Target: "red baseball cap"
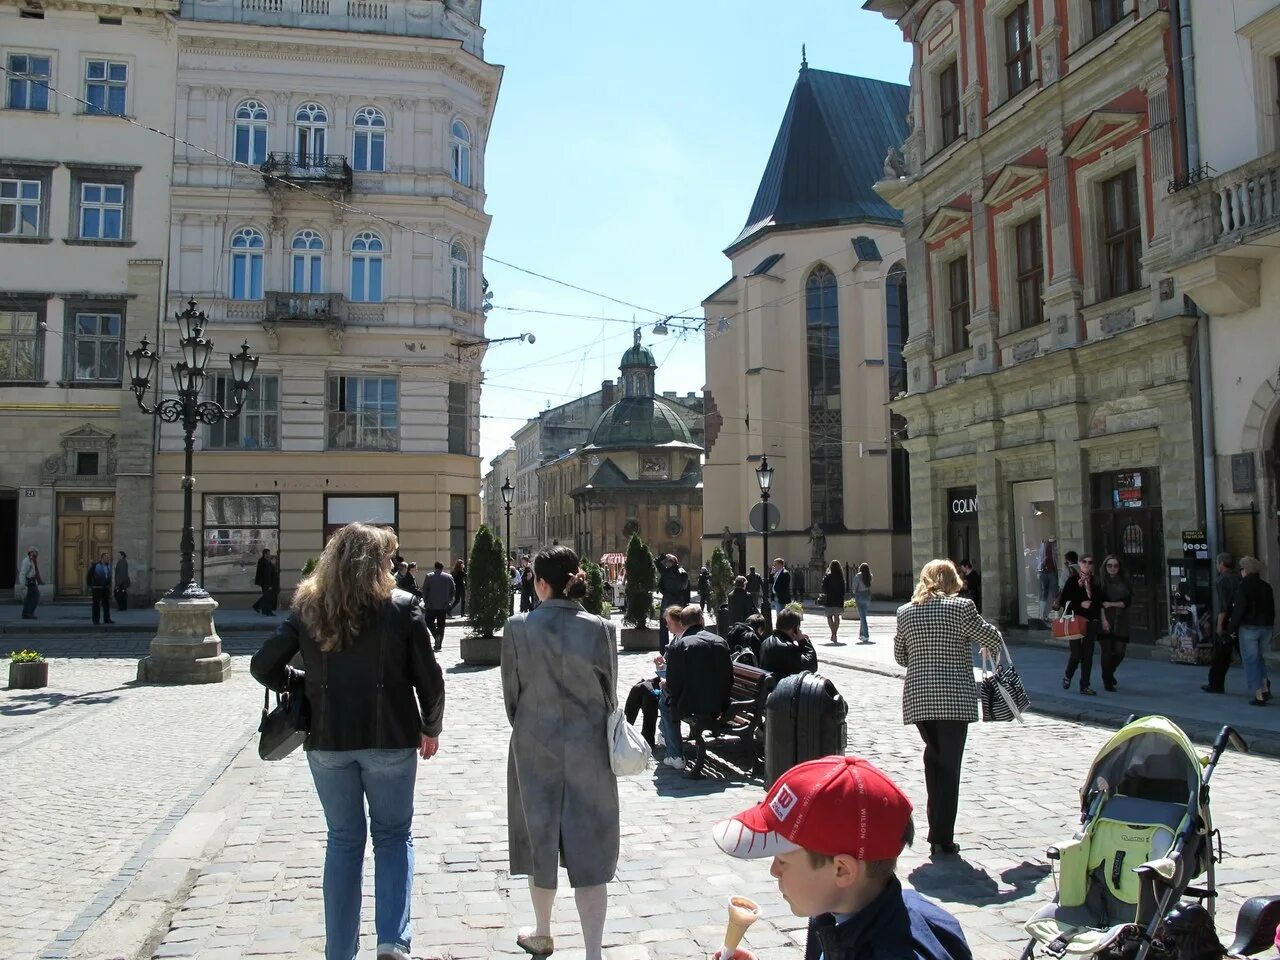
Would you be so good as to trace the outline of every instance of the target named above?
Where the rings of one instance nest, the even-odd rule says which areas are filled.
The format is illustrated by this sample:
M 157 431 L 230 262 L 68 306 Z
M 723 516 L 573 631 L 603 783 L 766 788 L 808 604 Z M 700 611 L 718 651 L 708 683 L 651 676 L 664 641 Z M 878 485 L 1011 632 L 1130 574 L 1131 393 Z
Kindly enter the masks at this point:
M 778 779 L 762 803 L 716 824 L 712 831 L 716 844 L 728 854 L 745 859 L 763 858 L 802 849 L 829 856 L 847 854 L 863 861 L 892 860 L 901 854 L 913 807 L 907 797 L 887 775 L 864 759 L 848 756 L 830 756 L 796 765 Z

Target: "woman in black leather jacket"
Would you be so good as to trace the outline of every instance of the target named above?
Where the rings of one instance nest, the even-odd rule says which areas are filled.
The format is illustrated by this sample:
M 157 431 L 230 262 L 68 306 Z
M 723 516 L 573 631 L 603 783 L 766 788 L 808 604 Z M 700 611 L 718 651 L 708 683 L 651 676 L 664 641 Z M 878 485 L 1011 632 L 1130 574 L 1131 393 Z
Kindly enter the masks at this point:
M 413 869 L 412 819 L 417 758 L 430 759 L 437 752 L 444 707 L 444 687 L 423 612 L 412 596 L 397 589 L 387 563 L 398 545 L 392 531 L 354 522 L 337 531 L 326 547 L 314 571 L 299 584 L 292 601 L 292 613 L 251 660 L 251 675 L 273 691 L 305 687 L 311 718 L 305 749 L 328 828 L 323 884 L 327 960 L 350 960 L 358 952 L 364 848 L 368 832 L 372 834 L 375 858 L 375 921 L 378 960 L 408 960 L 411 934 L 410 910 Z M 305 670 L 288 666 L 300 652 Z

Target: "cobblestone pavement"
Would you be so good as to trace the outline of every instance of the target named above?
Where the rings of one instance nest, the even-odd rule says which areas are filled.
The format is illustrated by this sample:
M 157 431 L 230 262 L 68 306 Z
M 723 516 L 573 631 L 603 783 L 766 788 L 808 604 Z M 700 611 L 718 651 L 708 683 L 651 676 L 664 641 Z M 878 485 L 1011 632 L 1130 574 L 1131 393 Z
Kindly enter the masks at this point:
M 134 660 L 54 660 L 54 686 L 34 699 L 19 691 L 0 691 L 0 943 L 0 956 L 10 960 L 41 958 L 187 957 L 226 960 L 272 955 L 313 960 L 322 956 L 321 873 L 325 827 L 301 753 L 278 764 L 261 764 L 250 741 L 261 696 L 238 655 L 230 682 L 216 687 L 128 687 Z M 1078 784 L 1108 730 L 1034 715 L 1025 726 L 976 726 L 971 731 L 957 836 L 963 859 L 931 862 L 914 849 L 900 862 L 903 879 L 956 912 L 981 960 L 1016 957 L 1022 921 L 1053 892 L 1042 850 L 1074 829 Z M 450 630 L 445 653 L 449 701 L 441 753 L 419 771 L 416 826 L 415 956 L 516 957 L 514 929 L 531 921 L 524 880 L 507 877 L 504 778 L 507 731 L 496 670 L 456 666 L 458 631 Z M 665 768 L 622 781 L 623 853 L 611 894 L 607 941 L 611 960 L 707 956 L 718 943 L 728 894 L 751 895 L 765 909 L 748 942 L 766 960 L 798 960 L 805 922 L 789 915 L 762 862 L 737 862 L 720 853 L 709 838 L 709 824 L 759 799 L 761 786 L 723 766 L 699 783 Z M 1224 933 L 1242 899 L 1280 888 L 1280 826 L 1275 819 L 1274 760 L 1227 756 L 1214 782 L 1215 815 L 1228 857 L 1220 872 Z M 833 665 L 827 671 L 850 702 L 849 750 L 873 758 L 902 784 L 924 815 L 919 736 L 900 723 L 900 680 Z M 557 902 L 558 958 L 581 957 L 567 888 Z M 621 657 L 620 687 L 645 674 L 646 654 Z M 372 929 L 363 941 L 371 958 Z

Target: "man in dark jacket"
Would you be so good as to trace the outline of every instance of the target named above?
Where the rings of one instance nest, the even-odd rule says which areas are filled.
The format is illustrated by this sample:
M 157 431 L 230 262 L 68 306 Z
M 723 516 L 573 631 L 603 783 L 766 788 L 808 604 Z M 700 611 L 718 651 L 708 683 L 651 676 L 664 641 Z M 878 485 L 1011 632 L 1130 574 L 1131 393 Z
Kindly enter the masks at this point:
M 98 560 L 89 566 L 86 577 L 86 584 L 91 591 L 92 613 L 92 622 L 97 626 L 101 620 L 107 624 L 113 623 L 110 613 L 110 601 L 112 574 L 110 555 L 104 551 L 99 556 Z
M 665 678 L 661 681 L 662 694 L 659 704 L 660 720 L 667 749 L 666 765 L 678 769 L 684 768 L 680 722 L 685 717 L 718 716 L 729 708 L 733 678 L 733 667 L 728 645 L 724 640 L 703 629 L 701 607 L 691 603 L 669 617 L 671 631 L 680 630 L 680 635 L 671 640 L 665 655 Z
M 980 614 L 982 610 L 982 593 L 981 574 L 973 566 L 968 558 L 960 560 L 959 569 L 965 584 L 959 595 L 972 600 Z
M 698 584 L 699 606 L 705 611 L 709 607 L 711 600 L 711 584 L 710 575 L 708 567 L 703 566 L 700 571 L 698 579 Z
M 254 582 L 261 589 L 261 595 L 253 605 L 253 609 L 264 615 L 273 615 L 278 601 L 279 581 L 279 570 L 274 562 L 269 548 L 264 548 L 257 563 Z
M 665 611 L 670 606 L 687 606 L 691 601 L 691 588 L 689 575 L 680 565 L 677 557 L 667 554 L 654 561 L 658 571 L 658 586 L 661 596 L 661 610 Z M 660 617 L 659 634 L 660 653 L 665 654 L 670 637 L 665 617 Z
M 1206 684 L 1200 688 L 1208 693 L 1225 693 L 1225 681 L 1234 653 L 1239 648 L 1236 638 L 1227 630 L 1240 582 L 1240 576 L 1236 569 L 1236 559 L 1231 553 L 1223 552 L 1216 557 L 1217 575 L 1215 586 L 1218 610 L 1211 664 Z
M 1275 623 L 1274 593 L 1270 584 L 1261 578 L 1261 562 L 1253 557 L 1242 557 L 1240 561 L 1241 580 L 1237 592 L 1228 626 L 1229 632 L 1238 638 L 1247 684 L 1252 693 L 1251 706 L 1264 706 L 1272 698 L 1265 655 L 1270 649 Z
M 754 566 L 749 566 L 746 578 L 746 588 L 748 592 L 755 600 L 758 605 L 763 602 L 763 589 L 764 581 Z
M 748 582 L 745 577 L 740 576 L 735 578 L 733 587 L 727 599 L 729 624 L 745 623 L 749 616 L 758 612 L 755 596 L 749 589 Z
M 801 630 L 802 618 L 796 611 L 783 609 L 778 615 L 775 632 L 762 642 L 760 652 L 760 667 L 770 672 L 776 680 L 804 671 L 817 671 L 817 654 L 809 639 Z
M 779 557 L 773 560 L 771 573 L 773 608 L 775 613 L 780 612 L 786 605 L 792 601 L 792 579 L 790 571 L 786 568 L 785 561 Z
M 444 571 L 443 562 L 436 561 L 432 572 L 424 578 L 421 590 L 429 629 L 435 638 L 434 650 L 439 652 L 442 648 L 447 612 L 454 602 L 455 586 L 452 577 Z

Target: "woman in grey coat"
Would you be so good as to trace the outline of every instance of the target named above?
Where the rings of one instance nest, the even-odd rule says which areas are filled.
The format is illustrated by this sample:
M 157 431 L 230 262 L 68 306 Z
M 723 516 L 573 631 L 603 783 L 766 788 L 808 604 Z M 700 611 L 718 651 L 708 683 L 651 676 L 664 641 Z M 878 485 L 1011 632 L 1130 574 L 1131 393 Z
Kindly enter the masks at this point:
M 586 960 L 600 960 L 607 903 L 607 883 L 615 875 L 620 841 L 618 790 L 606 743 L 607 720 L 616 703 L 617 652 L 611 628 L 603 619 L 585 612 L 578 601 L 586 595 L 586 582 L 574 551 L 560 544 L 540 552 L 533 562 L 534 588 L 541 603 L 534 611 L 509 618 L 503 633 L 501 667 L 505 705 L 512 728 L 508 765 L 508 824 L 511 873 L 528 874 L 536 926 L 520 930 L 516 943 L 529 954 L 548 955 L 554 951 L 550 922 L 561 858 L 574 891 L 583 934 Z

